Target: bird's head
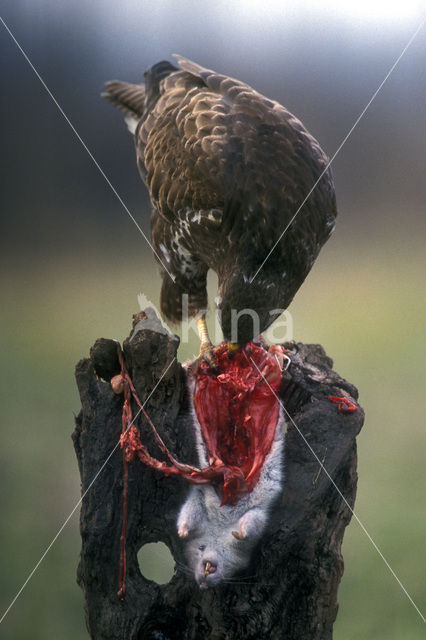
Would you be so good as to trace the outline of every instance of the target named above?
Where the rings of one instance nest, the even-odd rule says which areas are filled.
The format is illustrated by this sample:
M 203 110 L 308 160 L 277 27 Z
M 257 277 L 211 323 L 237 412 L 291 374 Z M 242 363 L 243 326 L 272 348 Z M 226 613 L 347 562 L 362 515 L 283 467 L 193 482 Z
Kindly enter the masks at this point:
M 234 343 L 241 347 L 256 338 L 269 327 L 272 322 L 285 310 L 278 307 L 281 298 L 280 291 L 280 283 L 279 279 L 271 277 L 270 274 L 260 274 L 254 279 L 240 270 L 232 273 L 219 281 L 218 295 L 216 302 L 219 320 L 226 341 Z

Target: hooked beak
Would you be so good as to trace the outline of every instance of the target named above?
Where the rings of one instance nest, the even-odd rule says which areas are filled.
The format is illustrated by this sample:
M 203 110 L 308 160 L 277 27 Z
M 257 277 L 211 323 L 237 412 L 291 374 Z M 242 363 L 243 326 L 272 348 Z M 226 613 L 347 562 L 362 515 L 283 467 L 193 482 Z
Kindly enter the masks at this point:
M 228 341 L 227 344 L 227 350 L 228 358 L 231 359 L 234 357 L 235 353 L 239 350 L 240 346 L 239 344 L 234 342 Z

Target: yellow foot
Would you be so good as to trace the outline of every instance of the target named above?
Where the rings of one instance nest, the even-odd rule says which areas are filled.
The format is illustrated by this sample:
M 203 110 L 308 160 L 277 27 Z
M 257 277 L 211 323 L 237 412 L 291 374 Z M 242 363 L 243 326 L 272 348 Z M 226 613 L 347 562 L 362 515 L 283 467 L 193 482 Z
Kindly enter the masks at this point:
M 196 359 L 190 362 L 186 365 L 187 371 L 192 374 L 196 373 L 200 365 L 205 361 L 213 371 L 217 373 L 217 363 L 215 357 L 215 348 L 212 343 L 208 342 L 209 343 L 202 343 L 200 347 L 200 352 Z

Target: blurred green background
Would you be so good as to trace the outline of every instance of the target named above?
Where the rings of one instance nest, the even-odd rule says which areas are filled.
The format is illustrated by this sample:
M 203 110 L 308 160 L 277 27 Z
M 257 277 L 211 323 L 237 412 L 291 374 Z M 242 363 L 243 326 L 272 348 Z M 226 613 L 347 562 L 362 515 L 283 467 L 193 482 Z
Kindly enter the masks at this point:
M 138 310 L 137 294 L 142 293 L 157 306 L 160 281 L 150 250 L 0 24 L 3 93 L 0 114 L 3 125 L 2 196 L 1 421 L 0 465 L 2 512 L 0 528 L 0 618 L 80 497 L 79 475 L 70 437 L 79 402 L 72 371 L 98 336 L 123 338 L 129 333 L 131 314 Z M 419 35 L 333 164 L 340 215 L 336 229 L 291 307 L 295 340 L 321 343 L 334 360 L 336 370 L 358 387 L 367 420 L 359 439 L 359 482 L 356 513 L 420 609 L 425 605 L 424 360 L 424 200 L 424 106 L 420 78 L 424 67 L 425 39 Z M 149 203 L 136 171 L 131 139 L 118 115 L 98 98 L 103 81 L 115 77 L 137 81 L 146 67 L 176 51 L 223 72 L 239 77 L 295 111 L 331 156 L 421 20 L 414 4 L 372 15 L 330 8 L 332 3 L 291 4 L 238 2 L 216 4 L 159 2 L 150 4 L 100 2 L 67 4 L 39 1 L 4 4 L 3 17 L 147 234 L 149 234 Z M 352 521 L 346 533 L 343 548 L 345 571 L 339 594 L 340 608 L 333 636 L 338 640 L 416 640 L 424 637 L 423 622 L 356 521 Z M 79 544 L 78 509 L 0 626 L 0 637 L 27 640 L 86 638 L 82 595 L 75 581 Z M 166 580 L 162 551 L 143 569 Z M 195 338 L 179 352 L 183 361 L 198 350 Z M 214 281 L 211 277 L 210 300 L 214 299 Z

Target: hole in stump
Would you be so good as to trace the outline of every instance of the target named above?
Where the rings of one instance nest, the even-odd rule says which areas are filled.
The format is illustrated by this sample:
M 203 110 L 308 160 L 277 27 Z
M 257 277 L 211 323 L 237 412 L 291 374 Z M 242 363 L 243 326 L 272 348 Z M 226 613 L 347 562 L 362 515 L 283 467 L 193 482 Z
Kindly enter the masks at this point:
M 174 573 L 174 559 L 167 545 L 161 542 L 149 543 L 142 546 L 137 554 L 140 571 L 145 578 L 160 584 L 168 583 L 171 579 Z

